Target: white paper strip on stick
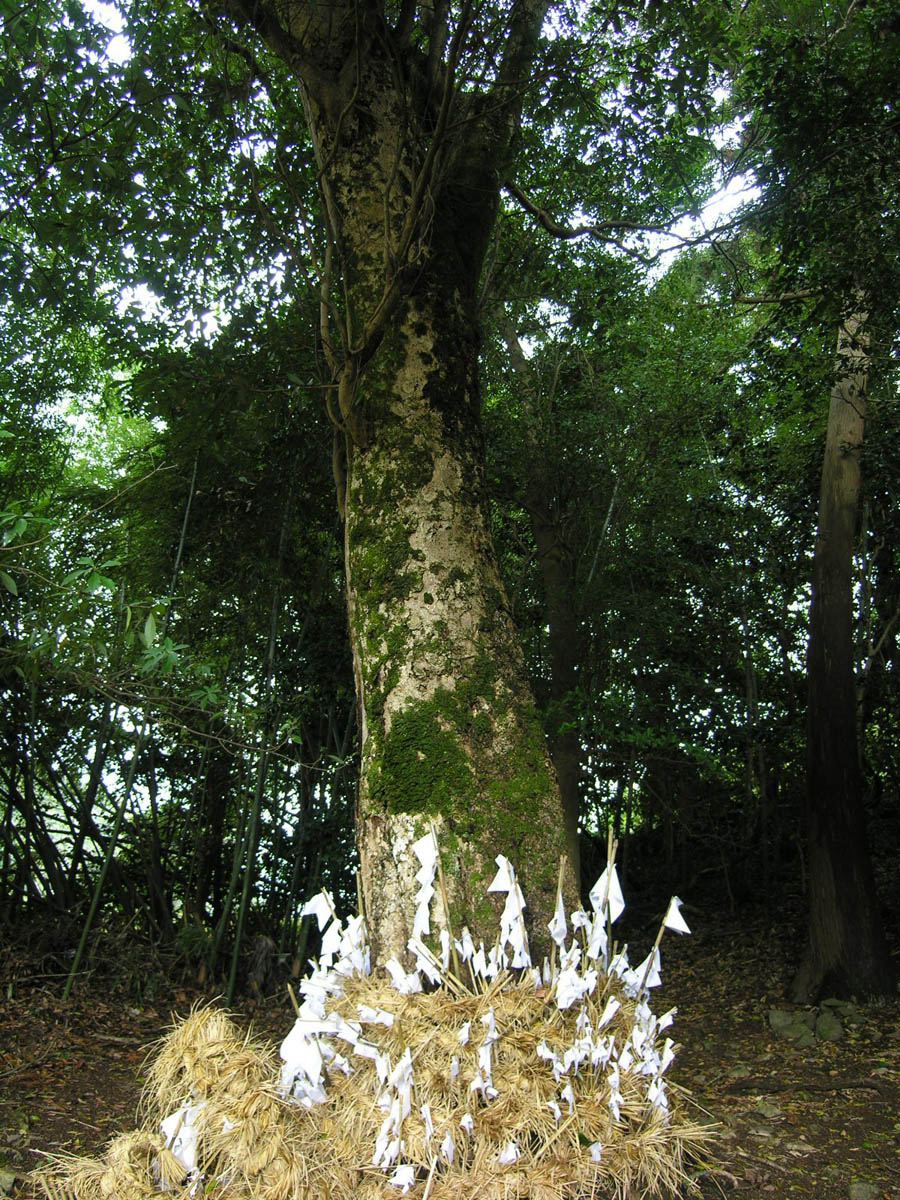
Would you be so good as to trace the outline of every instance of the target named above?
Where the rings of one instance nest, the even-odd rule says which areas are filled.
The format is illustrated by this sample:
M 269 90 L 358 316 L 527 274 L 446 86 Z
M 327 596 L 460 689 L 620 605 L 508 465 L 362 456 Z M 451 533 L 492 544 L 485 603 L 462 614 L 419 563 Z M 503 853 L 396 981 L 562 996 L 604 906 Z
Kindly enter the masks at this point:
M 682 915 L 680 910 L 683 902 L 676 896 L 673 896 L 666 914 L 664 922 L 665 927 L 679 933 L 690 935 L 691 931 Z

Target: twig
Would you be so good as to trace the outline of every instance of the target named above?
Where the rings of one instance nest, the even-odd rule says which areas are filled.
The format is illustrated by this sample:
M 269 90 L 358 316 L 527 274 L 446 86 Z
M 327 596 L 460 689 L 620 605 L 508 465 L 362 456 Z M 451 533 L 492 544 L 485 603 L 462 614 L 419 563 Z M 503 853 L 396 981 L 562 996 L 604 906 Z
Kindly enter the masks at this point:
M 858 1088 L 876 1091 L 881 1095 L 889 1095 L 892 1091 L 879 1080 L 869 1079 L 834 1080 L 826 1083 L 797 1080 L 786 1082 L 774 1082 L 764 1079 L 747 1078 L 735 1081 L 727 1086 L 724 1091 L 727 1095 L 745 1091 L 761 1094 L 773 1094 L 788 1091 L 819 1091 L 824 1092 L 839 1091 Z
M 428 1176 L 427 1177 L 423 1200 L 428 1200 L 431 1193 L 433 1181 L 437 1165 L 437 1157 L 435 1156 L 432 1160 Z
M 461 979 L 462 973 L 450 920 L 450 905 L 443 872 L 438 839 L 435 827 L 432 822 L 430 828 L 437 853 L 436 861 L 438 881 L 444 913 L 445 922 L 450 941 L 450 950 L 453 963 L 454 974 L 457 980 Z
M 289 981 L 287 984 L 287 989 L 292 1006 L 297 1017 L 299 1018 L 300 1014 L 300 1009 L 296 995 Z
M 0 1072 L 0 1079 L 6 1078 L 29 1070 L 43 1063 L 53 1052 L 56 1048 L 55 1045 L 51 1045 L 38 1057 L 27 1061 L 18 1066 Z

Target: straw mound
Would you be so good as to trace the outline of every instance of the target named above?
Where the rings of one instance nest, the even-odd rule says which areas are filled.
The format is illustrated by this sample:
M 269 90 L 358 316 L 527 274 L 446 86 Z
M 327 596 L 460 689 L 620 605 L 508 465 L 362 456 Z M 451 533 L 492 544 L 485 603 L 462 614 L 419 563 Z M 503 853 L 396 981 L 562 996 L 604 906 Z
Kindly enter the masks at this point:
M 149 1197 L 157 1197 L 161 1189 L 178 1191 L 185 1174 L 183 1165 L 166 1147 L 163 1139 L 147 1130 L 118 1135 L 110 1144 L 103 1160 L 64 1155 L 53 1159 L 50 1167 L 33 1175 L 34 1186 L 52 1200 L 132 1200 L 145 1200 Z
M 204 1008 L 196 1010 L 161 1043 L 160 1052 L 149 1070 L 143 1105 L 149 1111 L 165 1115 L 187 1105 L 200 1105 L 196 1120 L 199 1170 L 206 1180 L 227 1181 L 229 1194 L 264 1196 L 268 1200 L 327 1195 L 335 1180 L 347 1174 L 328 1143 L 322 1143 L 320 1129 L 306 1111 L 286 1103 L 277 1091 L 278 1067 L 276 1055 L 267 1047 L 254 1046 L 220 1009 Z
M 507 893 L 498 940 L 487 954 L 464 928 L 458 941 L 445 929 L 439 931 L 440 957 L 425 944 L 436 872 L 442 882 L 434 829 L 408 846 L 421 865 L 410 948 L 417 966 L 411 973 L 393 958 L 372 975 L 364 917 L 338 920 L 332 897 L 324 892 L 304 905 L 303 915 L 315 915 L 322 935 L 321 955 L 299 988 L 304 998 L 294 1027 L 281 1045 L 281 1071 L 271 1051 L 252 1045 L 220 1010 L 198 1009 L 165 1039 L 149 1074 L 146 1104 L 157 1116 L 143 1132 L 113 1142 L 103 1162 L 62 1159 L 35 1180 L 50 1200 L 143 1200 L 162 1191 L 190 1197 L 200 1191 L 238 1200 L 380 1200 L 408 1194 L 415 1200 L 618 1200 L 667 1195 L 691 1183 L 686 1166 L 708 1143 L 709 1129 L 690 1120 L 663 1077 L 675 1051 L 670 1038 L 661 1039 L 673 1016 L 654 1017 L 646 999 L 659 981 L 659 944 L 665 928 L 690 933 L 674 896 L 648 958 L 633 970 L 624 951 L 610 952 L 611 926 L 625 906 L 614 867 L 615 844 L 610 836 L 607 868 L 589 895 L 592 910 L 571 913 L 571 944 L 560 887 L 550 931 L 555 951 L 539 971 L 530 960 L 522 895 L 509 860 L 497 855 L 498 872 L 488 891 Z M 464 961 L 471 985 L 462 982 Z
M 556 1079 L 546 1056 L 565 1054 L 589 1020 L 596 1030 L 612 990 L 622 1005 L 602 1029 L 622 1047 L 633 1034 L 636 1007 L 610 978 L 576 1010 L 561 1011 L 535 983 L 504 972 L 481 991 L 440 986 L 434 992 L 405 995 L 373 976 L 349 978 L 328 1009 L 360 1027 L 360 1005 L 379 1011 L 379 1020 L 365 1024 L 365 1039 L 378 1048 L 381 1070 L 409 1062 L 406 1112 L 402 1103 L 403 1084 L 386 1089 L 372 1057 L 334 1055 L 328 1064 L 326 1101 L 306 1108 L 279 1096 L 277 1060 L 271 1050 L 253 1045 L 220 1010 L 197 1009 L 166 1038 L 150 1071 L 145 1104 L 163 1116 L 187 1105 L 200 1106 L 193 1117 L 201 1184 L 167 1148 L 156 1118 L 141 1132 L 116 1138 L 102 1161 L 62 1159 L 35 1180 L 49 1200 L 143 1200 L 162 1191 L 183 1195 L 203 1193 L 256 1200 L 394 1200 L 405 1193 L 416 1200 L 556 1200 L 661 1196 L 688 1183 L 686 1166 L 708 1139 L 708 1130 L 688 1119 L 670 1090 L 667 1110 L 648 1103 L 646 1078 L 627 1070 L 619 1071 L 619 1120 L 611 1112 L 608 1070 L 585 1065 Z M 393 1111 L 401 1115 L 399 1157 L 405 1177 L 373 1164 L 373 1151 Z M 493 1095 L 483 1088 L 486 1065 Z M 567 1083 L 572 1096 L 559 1100 Z
M 410 1110 L 402 1124 L 402 1162 L 415 1166 L 416 1183 L 409 1194 L 439 1200 L 497 1200 L 518 1197 L 541 1200 L 597 1196 L 607 1198 L 665 1194 L 687 1184 L 687 1165 L 709 1140 L 709 1128 L 689 1120 L 670 1090 L 667 1110 L 647 1101 L 647 1079 L 636 1070 L 619 1071 L 619 1120 L 611 1112 L 608 1067 L 591 1068 L 590 1062 L 556 1079 L 546 1060 L 552 1052 L 561 1061 L 588 1023 L 596 1030 L 611 994 L 621 1005 L 602 1032 L 622 1047 L 633 1034 L 636 1009 L 612 977 L 581 1005 L 563 1011 L 527 977 L 503 972 L 483 992 L 441 988 L 433 992 L 405 995 L 372 977 L 349 979 L 331 1007 L 349 1021 L 357 1019 L 361 1005 L 394 1015 L 393 1025 L 367 1024 L 365 1035 L 393 1065 L 409 1050 L 414 1078 Z M 398 1195 L 397 1185 L 387 1186 L 384 1171 L 371 1167 L 371 1151 L 385 1122 L 386 1109 L 373 1062 L 353 1057 L 353 1075 L 330 1072 L 328 1092 L 338 1155 L 343 1162 L 355 1159 L 362 1176 L 351 1194 L 372 1199 Z M 485 1078 L 484 1044 L 491 1029 L 497 1038 L 490 1045 L 490 1077 L 495 1096 L 487 1096 L 479 1085 Z M 452 1162 L 447 1162 L 445 1136 L 452 1140 Z M 571 1085 L 571 1098 L 559 1098 L 567 1083 Z M 468 1025 L 468 1039 L 461 1045 L 460 1035 Z
M 352 1195 L 351 1172 L 335 1157 L 332 1144 L 322 1140 L 322 1128 L 305 1110 L 282 1100 L 277 1091 L 277 1060 L 270 1048 L 253 1045 L 220 1009 L 198 1008 L 161 1042 L 158 1055 L 150 1067 L 144 1099 L 149 1121 L 142 1131 L 119 1136 L 110 1145 L 102 1161 L 61 1155 L 50 1166 L 33 1176 L 36 1188 L 52 1200 L 142 1200 L 173 1192 L 179 1197 L 216 1194 L 277 1200 Z M 160 1118 L 187 1105 L 200 1106 L 194 1125 L 197 1135 L 198 1165 L 203 1185 L 168 1148 L 172 1140 L 159 1136 Z

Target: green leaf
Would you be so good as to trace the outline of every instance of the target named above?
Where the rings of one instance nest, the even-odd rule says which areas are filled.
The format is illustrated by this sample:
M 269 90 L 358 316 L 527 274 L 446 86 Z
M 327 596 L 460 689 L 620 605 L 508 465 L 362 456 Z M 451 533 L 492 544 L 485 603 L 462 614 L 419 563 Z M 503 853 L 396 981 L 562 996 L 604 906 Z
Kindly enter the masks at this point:
M 142 640 L 145 646 L 149 649 L 155 640 L 157 630 L 155 618 L 152 610 L 148 615 L 145 622 L 142 636 Z
M 15 581 L 7 572 L 0 570 L 0 581 L 7 590 L 14 595 L 18 596 L 18 590 Z

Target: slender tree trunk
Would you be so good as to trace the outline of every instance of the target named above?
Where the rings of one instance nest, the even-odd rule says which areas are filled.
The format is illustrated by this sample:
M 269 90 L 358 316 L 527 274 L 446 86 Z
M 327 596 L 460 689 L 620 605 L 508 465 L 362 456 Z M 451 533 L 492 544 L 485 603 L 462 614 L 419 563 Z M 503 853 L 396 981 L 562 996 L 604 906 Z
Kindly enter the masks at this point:
M 74 982 L 78 975 L 94 920 L 99 907 L 105 882 L 115 853 L 122 824 L 134 784 L 136 771 L 147 742 L 146 722 L 143 722 L 137 734 L 123 787 L 122 796 L 119 803 L 101 867 L 96 880 L 89 909 L 83 927 L 79 943 L 63 991 L 63 1001 L 68 999 Z
M 809 947 L 791 989 L 796 1001 L 810 1001 L 822 994 L 873 994 L 893 992 L 894 979 L 882 929 L 866 837 L 863 801 L 864 787 L 859 757 L 854 673 L 852 568 L 860 494 L 860 466 L 866 410 L 867 355 L 865 347 L 864 315 L 856 315 L 841 328 L 838 345 L 838 376 L 831 395 L 813 567 L 813 588 L 808 649 L 807 804 Z
M 151 924 L 165 941 L 171 942 L 174 932 L 171 909 L 171 896 L 167 893 L 168 867 L 168 846 L 164 844 L 160 821 L 158 798 L 158 786 L 152 730 L 148 746 L 146 779 L 150 806 L 149 835 L 146 846 L 142 846 L 147 884 L 146 905 Z
M 550 667 L 547 722 L 549 747 L 560 790 L 564 816 L 568 856 L 579 874 L 579 839 L 578 830 L 581 802 L 581 776 L 583 745 L 579 724 L 577 693 L 583 639 L 576 604 L 575 559 L 565 536 L 555 499 L 558 495 L 558 472 L 548 457 L 544 444 L 546 432 L 541 426 L 539 385 L 525 355 L 511 320 L 503 320 L 503 333 L 513 371 L 523 393 L 530 460 L 526 467 L 525 498 L 544 588 Z
M 220 908 L 220 913 L 216 922 L 209 950 L 208 964 L 210 976 L 216 978 L 219 961 L 229 924 L 234 901 L 241 875 L 241 866 L 247 850 L 248 838 L 248 825 L 251 800 L 245 785 L 243 774 L 239 773 L 236 785 L 236 799 L 237 821 L 230 874 L 227 886 Z
M 70 889 L 75 887 L 80 872 L 84 868 L 85 878 L 89 881 L 89 873 L 83 859 L 85 839 L 97 831 L 93 813 L 105 766 L 109 756 L 114 724 L 118 709 L 105 701 L 98 724 L 98 732 L 87 784 L 78 804 L 78 831 L 74 838 L 69 868 L 68 880 Z
M 261 816 L 268 771 L 270 741 L 277 722 L 277 706 L 273 701 L 275 678 L 278 628 L 281 611 L 282 573 L 289 523 L 290 499 L 284 504 L 277 554 L 277 574 L 270 605 L 269 633 L 264 664 L 261 711 L 262 721 L 259 756 L 253 797 L 250 809 L 246 859 L 235 933 L 235 939 L 225 996 L 226 1004 L 232 1004 L 235 991 L 242 943 L 250 907 L 251 890 L 259 875 L 256 858 L 259 841 Z
M 574 864 L 579 862 L 579 822 L 581 803 L 581 778 L 583 751 L 577 691 L 583 639 L 576 604 L 575 563 L 548 501 L 549 483 L 544 472 L 536 473 L 529 481 L 527 504 L 544 586 L 550 663 L 549 704 L 549 746 L 562 797 L 568 853 Z
M 20 768 L 22 780 L 20 812 L 23 818 L 25 840 L 30 861 L 37 857 L 44 866 L 44 895 L 56 908 L 63 910 L 67 907 L 69 896 L 64 863 L 58 845 L 48 829 L 41 806 L 38 801 L 36 785 L 36 770 L 40 760 L 35 737 L 36 720 L 34 698 L 32 695 L 30 718 L 22 730 Z

